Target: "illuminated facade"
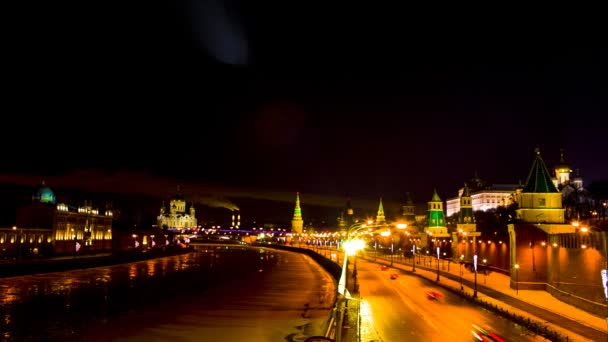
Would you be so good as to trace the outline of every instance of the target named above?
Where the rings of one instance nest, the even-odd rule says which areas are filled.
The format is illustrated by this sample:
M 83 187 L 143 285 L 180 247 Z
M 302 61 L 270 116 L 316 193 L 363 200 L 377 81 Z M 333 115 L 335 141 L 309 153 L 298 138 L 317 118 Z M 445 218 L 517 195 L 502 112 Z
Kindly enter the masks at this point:
M 55 246 L 55 250 L 61 252 L 66 251 L 74 251 L 81 248 L 85 250 L 107 250 L 111 249 L 113 212 L 108 209 L 102 212 L 97 209 L 93 208 L 90 201 L 85 201 L 84 205 L 76 207 L 69 206 L 65 204 L 61 203 L 57 205 L 55 213 L 54 232 Z
M 292 232 L 296 234 L 302 234 L 303 230 L 303 221 L 301 209 L 300 204 L 299 192 L 297 192 L 296 195 L 296 203 L 295 205 L 293 218 L 291 222 L 292 222 Z
M 169 203 L 169 208 L 168 212 L 164 204 L 164 202 L 160 209 L 160 214 L 157 218 L 158 226 L 162 228 L 175 229 L 192 229 L 197 227 L 197 220 L 195 214 L 195 209 L 193 203 L 189 206 L 189 214 L 186 209 L 186 203 L 183 197 L 179 192 L 179 187 L 178 189 L 178 193 L 172 197 Z
M 81 206 L 73 206 L 63 203 L 55 204 L 56 199 L 52 190 L 43 182 L 40 188 L 35 191 L 32 197 L 32 203 L 17 210 L 15 231 L 19 232 L 21 236 L 18 240 L 31 245 L 23 247 L 21 253 L 24 257 L 29 254 L 47 254 L 51 252 L 55 254 L 62 254 L 83 251 L 101 251 L 112 250 L 112 230 L 113 212 L 108 208 L 102 211 L 92 207 L 91 202 L 87 201 Z M 35 244 L 46 244 L 50 246 L 39 246 Z
M 474 211 L 486 211 L 491 209 L 495 209 L 500 206 L 507 206 L 514 203 L 515 193 L 519 186 L 514 184 L 494 184 L 482 189 L 471 191 L 471 204 Z M 458 190 L 458 197 L 451 198 L 446 201 L 446 215 L 449 217 L 460 212 L 460 201 L 464 188 Z

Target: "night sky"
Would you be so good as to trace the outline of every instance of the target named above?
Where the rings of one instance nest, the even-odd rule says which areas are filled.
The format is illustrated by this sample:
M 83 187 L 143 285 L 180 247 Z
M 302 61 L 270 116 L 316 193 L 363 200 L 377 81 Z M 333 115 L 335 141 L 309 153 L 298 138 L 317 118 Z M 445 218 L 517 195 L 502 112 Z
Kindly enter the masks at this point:
M 552 28 L 553 23 L 524 24 L 495 16 L 452 16 L 372 7 L 353 16 L 338 8 L 261 6 L 251 1 L 193 0 L 107 7 L 89 4 L 63 8 L 40 8 L 13 25 L 17 35 L 7 63 L 8 104 L 3 127 L 2 181 L 27 183 L 44 177 L 62 184 L 102 191 L 170 193 L 179 182 L 202 196 L 228 198 L 233 195 L 292 201 L 296 191 L 301 191 L 303 202 L 342 206 L 345 196 L 375 204 L 381 195 L 387 201 L 401 202 L 405 191 L 413 192 L 415 201 L 427 202 L 435 187 L 443 199 L 455 196 L 459 187 L 476 173 L 491 184 L 525 182 L 537 145 L 549 167 L 558 162 L 560 148 L 564 148 L 571 167 L 579 170 L 586 183 L 608 178 L 607 127 L 607 49 L 604 41 L 568 28 Z M 81 174 L 96 175 L 94 183 Z

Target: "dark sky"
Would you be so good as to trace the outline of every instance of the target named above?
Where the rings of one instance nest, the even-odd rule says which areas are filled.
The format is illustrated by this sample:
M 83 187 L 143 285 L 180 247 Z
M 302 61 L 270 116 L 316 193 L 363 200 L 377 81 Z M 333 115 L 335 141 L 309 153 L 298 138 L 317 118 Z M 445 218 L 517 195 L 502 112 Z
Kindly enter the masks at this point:
M 342 198 L 346 196 L 375 201 L 379 196 L 398 202 L 406 191 L 413 192 L 416 201 L 427 202 L 435 187 L 443 198 L 455 196 L 458 188 L 476 172 L 490 183 L 515 183 L 526 178 L 537 145 L 549 167 L 557 162 L 562 146 L 572 167 L 579 168 L 586 183 L 608 177 L 606 41 L 562 25 L 534 20 L 519 21 L 493 13 L 482 15 L 440 14 L 409 9 L 365 8 L 353 15 L 342 8 L 303 6 L 263 6 L 254 1 L 192 0 L 129 4 L 113 7 L 96 4 L 46 5 L 33 11 L 21 8 L 13 26 L 17 34 L 11 43 L 6 78 L 8 103 L 2 133 L 3 157 L 0 172 L 46 177 L 73 174 L 80 168 L 110 173 L 143 174 L 164 179 L 163 183 L 207 184 L 209 191 L 272 193 L 262 197 L 291 198 L 294 192 Z M 120 189 L 130 191 L 128 180 Z

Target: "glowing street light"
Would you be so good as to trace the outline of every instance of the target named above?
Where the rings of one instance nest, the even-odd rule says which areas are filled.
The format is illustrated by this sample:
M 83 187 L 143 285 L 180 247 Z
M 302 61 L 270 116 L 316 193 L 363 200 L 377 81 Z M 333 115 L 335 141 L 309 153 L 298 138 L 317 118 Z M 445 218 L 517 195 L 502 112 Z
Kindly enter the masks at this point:
M 416 254 L 416 244 L 414 243 L 412 247 L 412 254 L 413 252 L 412 259 L 413 267 L 412 272 L 416 272 L 415 264 L 416 262 L 415 258 Z
M 461 255 L 460 258 L 460 278 L 461 288 L 461 292 L 463 289 L 463 272 L 462 267 L 463 265 L 464 255 Z
M 474 289 L 473 298 L 477 298 L 477 259 L 478 257 L 475 253 L 474 258 Z
M 439 269 L 440 253 L 440 247 L 437 247 L 437 276 L 436 281 L 439 282 L 440 280 L 439 273 Z
M 516 263 L 515 265 L 516 275 L 516 294 L 518 294 L 518 276 L 519 264 Z
M 348 240 L 343 243 L 343 247 L 345 251 L 344 262 L 341 276 L 338 287 L 338 292 L 343 295 L 347 292 L 346 287 L 347 282 L 347 278 L 348 256 L 354 256 L 354 269 L 353 273 L 354 281 L 354 289 L 357 293 L 357 269 L 356 265 L 357 255 L 356 256 L 357 251 L 364 248 L 365 242 L 356 238 L 355 240 Z

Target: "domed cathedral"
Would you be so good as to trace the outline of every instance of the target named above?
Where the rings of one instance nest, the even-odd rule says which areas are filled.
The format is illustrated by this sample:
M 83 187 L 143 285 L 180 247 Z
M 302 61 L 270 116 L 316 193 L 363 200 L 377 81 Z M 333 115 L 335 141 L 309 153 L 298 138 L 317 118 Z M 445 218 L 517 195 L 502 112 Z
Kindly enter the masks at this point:
M 44 182 L 32 193 L 32 203 L 22 207 L 17 210 L 15 231 L 21 232 L 22 237 L 18 240 L 28 245 L 21 249 L 22 256 L 29 254 L 61 254 L 107 251 L 112 249 L 112 229 L 113 213 L 108 207 L 104 210 L 93 208 L 91 201 L 86 201 L 80 206 L 75 206 L 62 203 L 56 203 L 56 198 L 52 189 Z
M 194 204 L 191 203 L 187 212 L 186 202 L 180 191 L 180 187 L 178 185 L 176 194 L 172 196 L 169 202 L 168 210 L 164 203 L 161 205 L 160 214 L 157 219 L 158 225 L 159 227 L 171 230 L 192 229 L 197 228 L 197 220 L 195 214 Z
M 560 161 L 554 168 L 555 175 L 552 179 L 553 183 L 557 189 L 562 195 L 562 204 L 565 210 L 565 220 L 579 220 L 589 218 L 592 206 L 593 208 L 593 199 L 591 195 L 583 186 L 583 180 L 580 176 L 578 168 L 573 179 L 569 178 L 573 172 L 570 166 L 566 161 L 564 149 L 560 149 Z

